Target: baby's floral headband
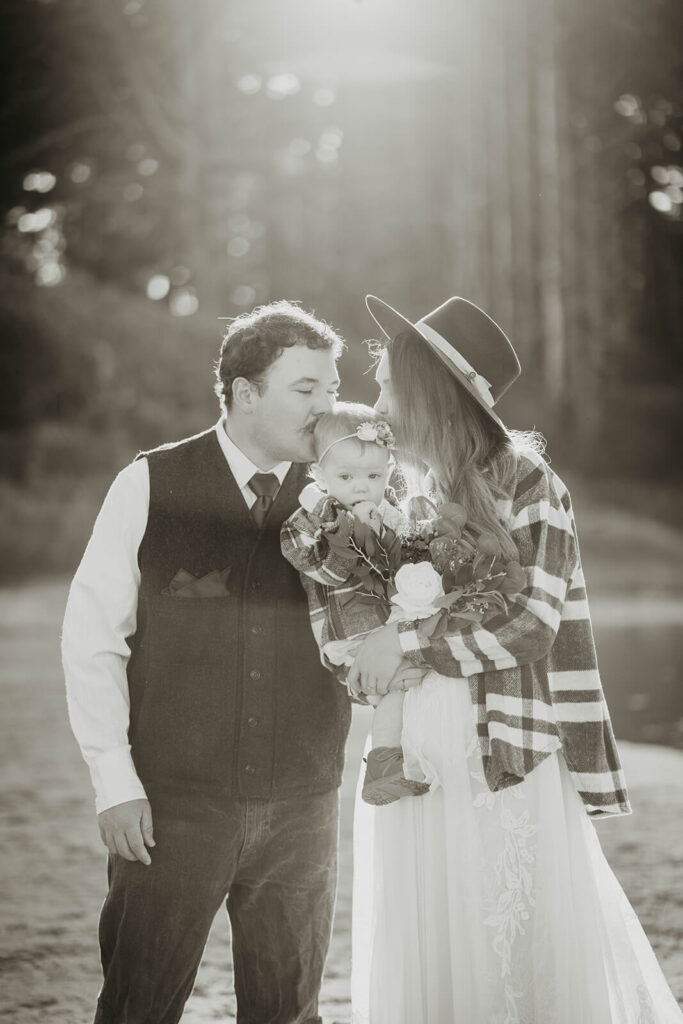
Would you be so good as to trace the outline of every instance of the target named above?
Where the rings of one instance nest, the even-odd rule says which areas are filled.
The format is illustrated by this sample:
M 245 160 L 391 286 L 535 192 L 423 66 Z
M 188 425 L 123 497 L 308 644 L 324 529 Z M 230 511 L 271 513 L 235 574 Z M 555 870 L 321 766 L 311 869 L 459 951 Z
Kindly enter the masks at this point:
M 367 421 L 359 424 L 354 433 L 343 436 L 332 441 L 324 450 L 316 462 L 321 463 L 324 458 L 335 445 L 345 440 L 352 439 L 357 439 L 365 442 L 369 442 L 390 450 L 397 447 L 395 438 L 389 425 L 386 421 L 381 420 L 377 421 Z

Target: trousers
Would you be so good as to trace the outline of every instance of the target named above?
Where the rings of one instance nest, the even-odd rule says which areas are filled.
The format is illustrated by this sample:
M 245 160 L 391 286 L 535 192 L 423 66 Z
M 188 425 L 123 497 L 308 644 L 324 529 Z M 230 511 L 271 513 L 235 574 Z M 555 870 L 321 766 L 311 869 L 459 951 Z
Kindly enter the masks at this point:
M 273 800 L 174 792 L 169 788 L 147 787 L 153 815 L 155 846 L 150 851 L 152 866 L 110 856 L 108 868 L 109 890 L 100 916 L 99 939 L 104 978 L 94 1024 L 177 1024 L 189 997 L 213 919 L 225 902 L 231 925 L 237 1024 L 320 1024 L 318 997 L 330 938 L 336 890 L 339 801 L 338 791 Z

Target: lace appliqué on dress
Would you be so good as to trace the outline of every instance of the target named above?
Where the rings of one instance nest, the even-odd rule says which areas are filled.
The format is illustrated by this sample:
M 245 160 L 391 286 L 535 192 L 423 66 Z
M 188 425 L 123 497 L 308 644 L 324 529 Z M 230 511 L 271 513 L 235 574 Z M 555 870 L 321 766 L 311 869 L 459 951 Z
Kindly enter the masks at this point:
M 524 795 L 516 785 L 494 793 L 489 789 L 485 778 L 476 734 L 469 745 L 466 753 L 470 776 L 479 788 L 472 805 L 497 815 L 503 838 L 503 848 L 494 862 L 487 901 L 490 911 L 483 921 L 492 931 L 492 944 L 499 961 L 505 1007 L 496 1017 L 495 1024 L 522 1024 L 519 1006 L 523 993 L 512 984 L 513 976 L 519 981 L 521 975 L 518 969 L 513 970 L 514 942 L 526 933 L 525 923 L 530 919 L 530 908 L 535 907 L 533 866 L 536 858 L 536 844 L 533 840 L 539 827 L 530 823 L 528 809 L 515 813 L 514 802 L 524 801 Z

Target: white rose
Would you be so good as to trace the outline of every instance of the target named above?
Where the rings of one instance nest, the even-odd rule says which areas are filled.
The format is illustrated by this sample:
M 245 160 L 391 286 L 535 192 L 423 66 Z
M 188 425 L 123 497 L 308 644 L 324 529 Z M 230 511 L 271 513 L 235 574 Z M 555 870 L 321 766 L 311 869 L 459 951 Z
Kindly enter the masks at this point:
M 393 604 L 400 608 L 407 618 L 427 618 L 440 610 L 432 603 L 438 598 L 444 596 L 442 579 L 440 575 L 429 562 L 409 563 L 400 567 L 395 576 L 395 585 L 398 591 L 391 599 Z

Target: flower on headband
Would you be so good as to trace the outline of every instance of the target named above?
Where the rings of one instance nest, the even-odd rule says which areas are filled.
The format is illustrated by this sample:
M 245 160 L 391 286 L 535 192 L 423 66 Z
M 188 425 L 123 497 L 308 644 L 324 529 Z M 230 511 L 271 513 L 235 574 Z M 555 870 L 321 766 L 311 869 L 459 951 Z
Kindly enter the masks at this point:
M 396 441 L 392 431 L 389 425 L 386 421 L 380 421 L 377 425 L 377 435 L 379 440 L 383 442 L 388 447 L 396 447 Z
M 373 422 L 368 421 L 357 426 L 356 435 L 362 441 L 375 443 L 381 447 L 393 448 L 396 444 L 394 436 L 389 425 L 386 421 Z

